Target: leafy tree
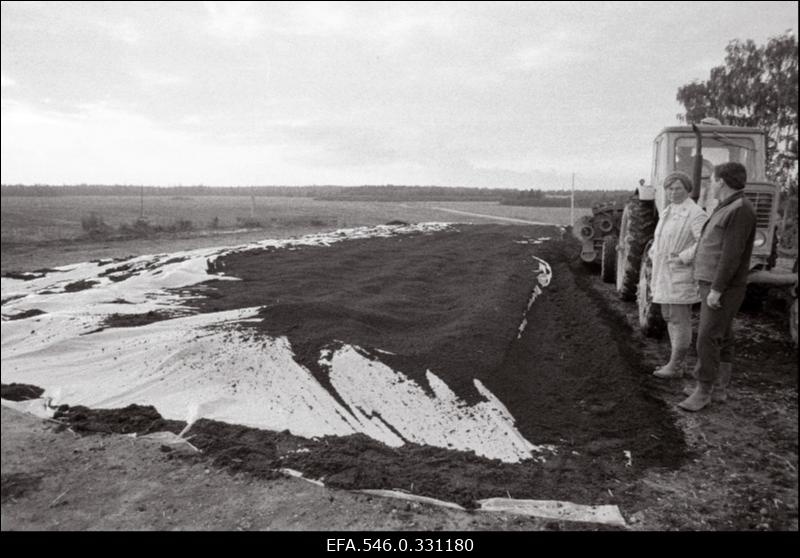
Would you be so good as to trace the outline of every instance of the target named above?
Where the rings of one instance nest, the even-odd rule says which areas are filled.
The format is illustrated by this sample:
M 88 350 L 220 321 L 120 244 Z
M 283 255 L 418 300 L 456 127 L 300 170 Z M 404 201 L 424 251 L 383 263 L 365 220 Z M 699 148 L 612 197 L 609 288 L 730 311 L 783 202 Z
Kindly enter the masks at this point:
M 677 116 L 679 120 L 687 123 L 698 122 L 705 117 L 716 117 L 725 124 L 763 128 L 767 135 L 767 169 L 769 178 L 781 186 L 784 200 L 797 205 L 798 137 L 797 107 L 798 103 L 798 47 L 796 37 L 788 31 L 783 34 L 769 39 L 766 45 L 758 46 L 751 40 L 732 40 L 726 48 L 725 64 L 711 69 L 709 79 L 703 82 L 694 81 L 678 88 L 677 100 L 682 103 L 686 112 Z

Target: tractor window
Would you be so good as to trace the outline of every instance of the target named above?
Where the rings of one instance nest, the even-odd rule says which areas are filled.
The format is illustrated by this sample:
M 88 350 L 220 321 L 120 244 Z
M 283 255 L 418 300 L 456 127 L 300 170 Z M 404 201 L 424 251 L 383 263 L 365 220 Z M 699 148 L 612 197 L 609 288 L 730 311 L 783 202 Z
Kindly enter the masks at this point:
M 702 176 L 704 181 L 709 178 L 714 166 L 727 162 L 737 162 L 742 164 L 746 167 L 748 176 L 755 176 L 754 164 L 756 152 L 752 139 L 744 137 L 737 137 L 730 140 L 703 137 L 702 154 L 704 161 Z M 675 152 L 675 170 L 679 170 L 692 176 L 696 139 L 692 137 L 684 137 L 676 139 Z

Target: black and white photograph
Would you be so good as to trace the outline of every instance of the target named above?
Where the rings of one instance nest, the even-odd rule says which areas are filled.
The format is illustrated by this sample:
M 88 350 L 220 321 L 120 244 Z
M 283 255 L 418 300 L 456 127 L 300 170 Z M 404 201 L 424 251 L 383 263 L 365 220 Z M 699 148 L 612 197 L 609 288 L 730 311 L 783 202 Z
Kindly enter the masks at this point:
M 308 2 L 2 1 L 1 292 L 2 532 L 259 532 L 291 543 L 296 552 L 504 552 L 508 536 L 571 532 L 572 541 L 591 532 L 798 532 L 798 2 Z

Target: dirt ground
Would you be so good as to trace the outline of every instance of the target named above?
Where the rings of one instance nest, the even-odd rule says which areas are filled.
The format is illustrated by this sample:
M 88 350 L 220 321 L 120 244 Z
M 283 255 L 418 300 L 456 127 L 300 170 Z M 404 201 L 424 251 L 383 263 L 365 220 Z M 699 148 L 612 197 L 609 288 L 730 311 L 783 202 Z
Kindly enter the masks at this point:
M 144 409 L 129 410 L 113 419 L 76 407 L 58 417 L 59 422 L 43 421 L 2 408 L 2 529 L 399 530 L 513 530 L 598 529 L 597 525 L 547 521 L 505 514 L 455 510 L 355 493 L 358 488 L 397 488 L 470 506 L 477 498 L 508 495 L 519 498 L 555 498 L 587 503 L 617 503 L 632 530 L 797 530 L 797 352 L 786 343 L 780 311 L 738 317 L 736 327 L 741 344 L 730 399 L 694 416 L 675 409 L 685 383 L 660 381 L 648 375 L 668 353 L 667 342 L 645 339 L 634 331 L 635 307 L 619 301 L 611 288 L 579 263 L 574 242 L 557 240 L 536 247 L 535 253 L 552 264 L 554 280 L 526 315 L 531 325 L 518 340 L 506 316 L 528 297 L 515 257 L 532 247 L 519 244 L 499 259 L 510 262 L 502 274 L 518 283 L 511 289 L 493 283 L 499 312 L 484 308 L 444 340 L 426 330 L 409 345 L 408 331 L 418 330 L 414 315 L 377 335 L 363 314 L 364 307 L 380 311 L 404 295 L 407 306 L 414 308 L 413 292 L 390 292 L 378 300 L 370 281 L 356 285 L 336 268 L 343 261 L 360 277 L 403 276 L 397 289 L 429 274 L 432 260 L 440 272 L 423 297 L 449 308 L 459 300 L 474 300 L 476 295 L 459 291 L 473 274 L 487 274 L 488 250 L 507 234 L 535 237 L 545 231 L 528 227 L 474 227 L 464 231 L 470 242 L 458 242 L 446 235 L 400 246 L 390 239 L 346 246 L 329 262 L 320 257 L 321 250 L 264 253 L 224 264 L 246 276 L 245 260 L 255 269 L 292 269 L 292 276 L 259 282 L 258 274 L 248 277 L 250 292 L 266 298 L 275 285 L 293 285 L 285 294 L 290 306 L 261 325 L 268 334 L 286 334 L 312 354 L 334 339 L 395 349 L 408 358 L 392 364 L 412 376 L 433 355 L 441 355 L 437 370 L 468 400 L 470 390 L 456 381 L 464 362 L 475 361 L 480 379 L 508 406 L 524 436 L 536 443 L 553 442 L 566 449 L 542 466 L 504 464 L 465 453 L 409 446 L 393 451 L 360 436 L 305 443 L 283 433 L 266 433 L 203 420 L 193 427 L 201 456 L 184 457 L 159 445 L 119 434 L 163 428 L 178 432 L 184 425 L 160 423 Z M 349 325 L 326 336 L 319 311 L 300 304 L 295 294 L 313 300 L 323 277 L 327 293 L 332 279 L 373 297 L 360 308 L 357 321 L 337 313 L 330 320 Z M 312 478 L 325 477 L 328 488 L 275 474 L 277 464 L 300 470 Z M 214 307 L 240 304 L 221 281 Z M 447 261 L 464 261 L 468 251 L 474 263 L 451 271 Z M 306 329 L 294 316 L 317 318 L 316 328 Z M 390 260 L 420 263 L 385 269 Z M 309 274 L 303 262 L 313 261 L 320 275 Z M 623 458 L 623 449 L 634 455 L 629 467 Z M 341 309 L 341 299 L 325 302 Z

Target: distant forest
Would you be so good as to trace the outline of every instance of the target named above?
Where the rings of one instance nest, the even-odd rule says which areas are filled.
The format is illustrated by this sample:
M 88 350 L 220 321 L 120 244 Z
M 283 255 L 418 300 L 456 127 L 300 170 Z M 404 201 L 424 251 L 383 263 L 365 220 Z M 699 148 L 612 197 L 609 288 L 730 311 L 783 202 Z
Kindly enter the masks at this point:
M 494 202 L 504 205 L 547 207 L 570 207 L 570 190 L 543 191 L 534 189 L 526 190 L 430 186 L 375 185 L 350 187 L 329 185 L 315 186 L 262 186 L 240 187 L 182 186 L 163 187 L 120 185 L 85 185 L 63 186 L 41 185 L 1 185 L 0 192 L 3 196 L 49 197 L 60 196 L 166 196 L 175 197 L 212 196 L 307 197 L 323 201 L 401 202 L 424 201 L 471 201 Z M 594 190 L 575 190 L 575 207 L 590 207 L 597 203 L 617 202 L 620 206 L 634 193 L 633 189 L 608 191 Z
M 570 190 L 543 191 L 530 189 L 521 191 L 516 190 L 506 194 L 500 202 L 504 205 L 509 205 L 543 207 L 570 207 Z M 633 188 L 629 190 L 575 190 L 575 206 L 588 208 L 599 203 L 616 203 L 617 206 L 622 207 L 635 191 Z

